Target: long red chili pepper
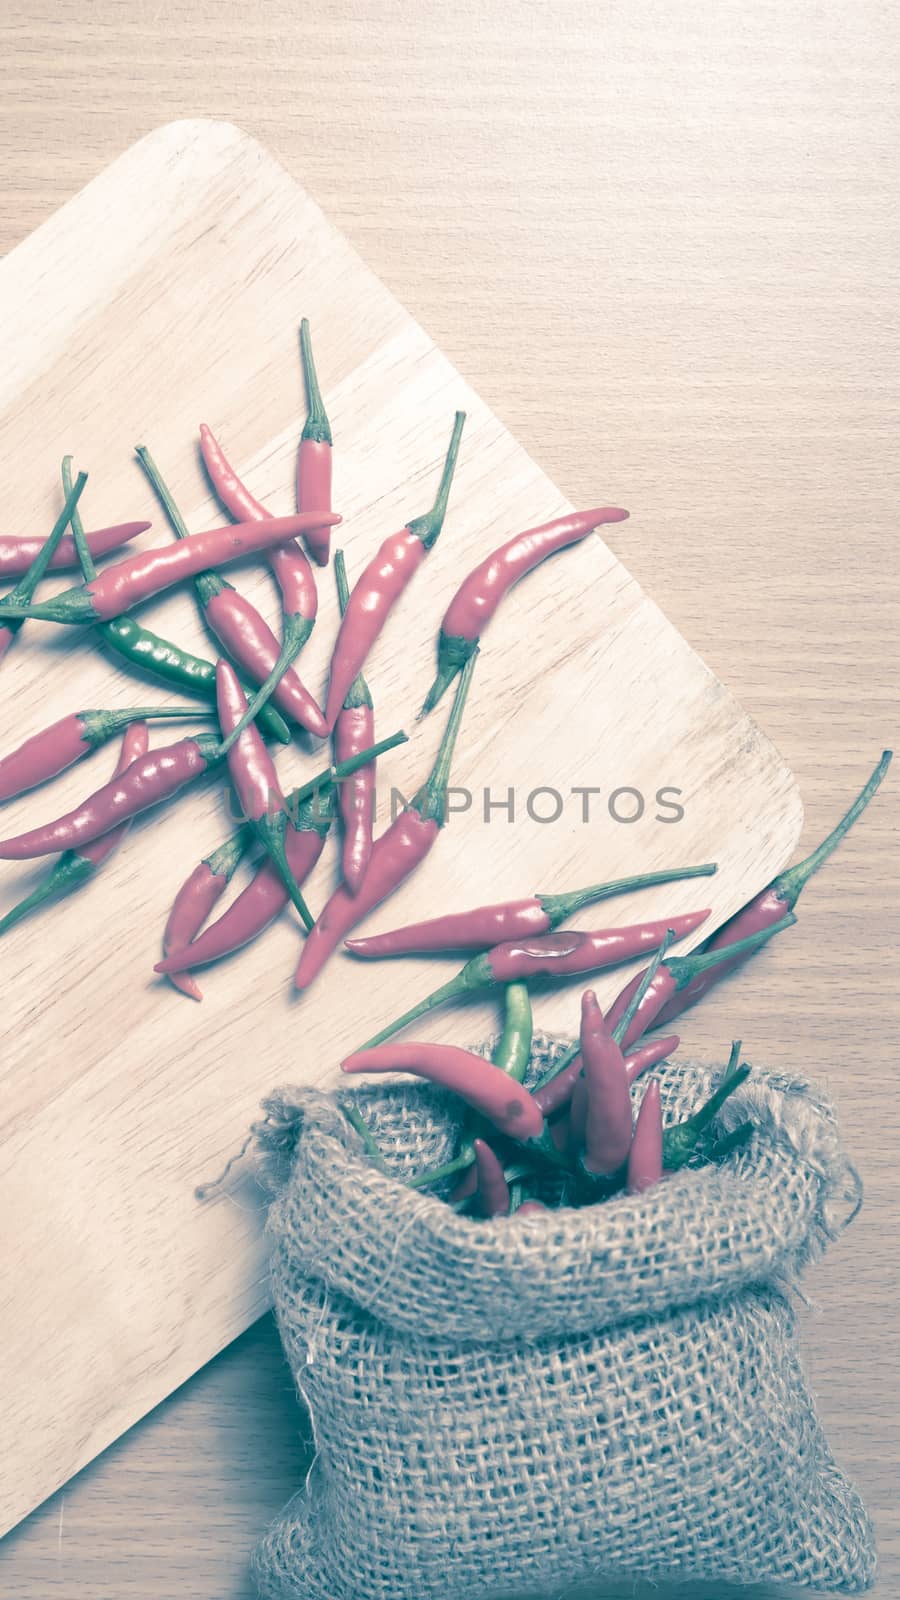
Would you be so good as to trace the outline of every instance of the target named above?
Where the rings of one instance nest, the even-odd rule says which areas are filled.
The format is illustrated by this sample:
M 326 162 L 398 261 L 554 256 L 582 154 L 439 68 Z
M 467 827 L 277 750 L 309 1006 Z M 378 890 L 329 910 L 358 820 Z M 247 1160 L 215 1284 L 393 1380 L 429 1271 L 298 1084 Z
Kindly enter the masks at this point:
M 893 756 L 888 749 L 882 756 L 863 789 L 838 824 L 814 851 L 802 861 L 779 875 L 717 931 L 703 948 L 710 951 L 725 949 L 751 934 L 777 923 L 788 910 L 792 910 L 807 882 L 832 853 L 867 806 L 884 778 Z M 733 961 L 700 974 L 662 1009 L 657 1018 L 659 1024 L 667 1022 L 698 1001 L 712 985 L 730 972 L 746 958 L 736 957 Z
M 484 626 L 494 615 L 501 601 L 510 588 L 551 554 L 582 540 L 598 526 L 627 519 L 629 513 L 621 508 L 605 507 L 568 515 L 520 534 L 485 558 L 466 578 L 451 601 L 442 621 L 438 644 L 438 673 L 423 705 L 420 716 L 427 714 L 438 702 L 477 644 Z
M 623 1048 L 635 1043 L 658 1019 L 664 1005 L 698 976 L 709 971 L 728 970 L 729 950 L 737 957 L 751 954 L 775 935 L 793 925 L 797 919 L 790 911 L 776 923 L 723 950 L 694 953 L 687 957 L 669 957 L 661 964 L 637 1007 L 621 1041 Z M 617 996 L 607 1014 L 607 1020 L 611 1028 L 615 1028 L 644 980 L 645 974 L 640 972 Z
M 663 1134 L 659 1083 L 652 1079 L 647 1086 L 638 1113 L 630 1149 L 627 1156 L 626 1189 L 629 1194 L 642 1193 L 661 1179 L 663 1170 Z
M 544 1118 L 529 1092 L 520 1084 L 481 1056 L 455 1046 L 426 1043 L 395 1043 L 386 1048 L 358 1050 L 341 1062 L 341 1070 L 347 1073 L 404 1071 L 450 1088 L 501 1132 L 518 1140 L 537 1139 L 543 1133 Z
M 297 990 L 307 989 L 340 942 L 362 918 L 389 895 L 421 864 L 436 840 L 447 815 L 447 796 L 452 758 L 476 658 L 472 657 L 457 687 L 453 706 L 429 778 L 381 836 L 374 843 L 364 880 L 354 896 L 343 883 L 333 892 L 304 945 L 294 980 Z
M 502 1164 L 492 1149 L 482 1139 L 476 1138 L 473 1142 L 478 1197 L 483 1216 L 488 1217 L 508 1214 L 510 1207 L 510 1191 L 504 1173 Z
M 0 802 L 15 797 L 54 777 L 135 722 L 151 720 L 203 720 L 203 714 L 194 707 L 140 707 L 117 710 L 89 710 L 69 714 L 30 738 L 0 761 Z
M 281 591 L 283 616 L 281 645 L 274 662 L 248 705 L 246 721 L 255 720 L 278 688 L 282 680 L 311 634 L 317 614 L 318 599 L 315 579 L 309 561 L 296 542 L 292 541 L 270 550 L 268 559 Z M 200 447 L 210 480 L 221 502 L 233 515 L 251 520 L 265 520 L 270 514 L 248 491 L 230 465 L 212 432 L 205 424 L 200 424 Z M 324 719 L 313 699 L 314 708 L 312 733 L 324 727 Z M 239 727 L 230 738 L 236 738 L 243 730 Z
M 248 826 L 235 831 L 227 841 L 209 856 L 201 860 L 179 889 L 169 914 L 163 934 L 164 958 L 175 952 L 175 961 L 203 927 L 249 847 L 253 834 Z M 187 996 L 199 1002 L 204 998 L 195 980 L 179 968 L 172 969 L 168 964 L 165 968 L 174 987 Z
M 497 984 L 537 977 L 554 977 L 593 972 L 630 960 L 660 944 L 670 929 L 677 938 L 687 937 L 711 914 L 706 909 L 664 920 L 596 932 L 553 933 L 528 940 L 508 940 L 473 958 L 451 979 L 369 1040 L 365 1048 L 381 1043 L 410 1022 L 433 1010 L 446 1001 Z
M 582 1071 L 582 1059 L 580 1051 L 553 1077 L 540 1086 L 532 1088 L 532 1093 L 547 1118 L 564 1106 L 571 1098 Z M 669 1057 L 679 1047 L 680 1037 L 674 1034 L 647 1042 L 626 1053 L 624 1058 L 629 1087 L 646 1071 Z
M 87 479 L 87 475 L 82 473 L 66 495 L 64 506 L 45 543 L 40 549 L 29 567 L 12 590 L 3 597 L 5 604 L 20 607 L 29 605 L 41 580 L 51 566 L 67 526 L 70 522 Z M 24 618 L 0 625 L 0 662 L 4 658 L 23 623 Z
M 340 814 L 343 825 L 342 874 L 344 882 L 352 894 L 357 894 L 361 885 L 372 853 L 375 794 L 375 763 L 358 769 L 353 778 L 341 783 L 339 795 Z M 374 713 L 372 697 L 361 671 L 352 684 L 334 725 L 333 740 L 335 759 L 342 762 L 374 743 Z M 334 564 L 341 615 L 346 611 L 349 595 L 343 550 L 336 550 Z
M 20 538 L 0 535 L 0 578 L 23 576 L 40 555 L 47 541 L 32 537 Z M 95 559 L 99 559 L 148 530 L 152 524 L 148 521 L 132 521 L 88 532 L 86 538 L 90 550 Z M 78 567 L 78 556 L 74 541 L 71 536 L 63 534 L 46 570 L 53 572 Z
M 40 906 L 54 901 L 76 889 L 89 880 L 116 850 L 130 827 L 129 820 L 77 850 L 67 850 L 61 855 L 44 881 L 0 919 L 0 934 L 4 933 Z M 149 732 L 145 723 L 137 722 L 126 728 L 113 777 L 121 775 L 137 759 L 146 753 L 149 743 Z
M 281 877 L 271 860 L 265 860 L 257 870 L 252 880 L 215 923 L 208 926 L 192 941 L 176 948 L 155 966 L 155 971 L 175 977 L 231 954 L 256 939 L 281 913 L 288 901 L 288 894 Z M 321 855 L 334 814 L 333 789 L 327 788 L 318 795 L 309 797 L 300 808 L 296 820 L 285 830 L 285 848 L 287 860 L 296 882 L 301 885 L 311 873 Z
M 0 859 L 27 859 L 87 842 L 119 822 L 169 798 L 221 760 L 221 745 L 210 735 L 201 734 L 149 753 L 145 758 L 136 762 L 122 778 L 106 785 L 93 793 L 77 808 L 55 820 L 31 831 L 0 842 Z M 290 808 L 299 807 L 308 796 L 344 775 L 348 769 L 330 765 L 291 793 L 289 801 Z M 408 736 L 400 730 L 354 760 L 367 761 L 407 740 Z
M 398 533 L 385 540 L 356 583 L 341 622 L 332 658 L 325 716 L 329 729 L 333 726 L 352 684 L 363 665 L 390 612 L 439 536 L 444 520 L 465 418 L 465 413 L 457 412 L 452 435 L 435 501 L 430 511 L 412 520 Z
M 298 453 L 296 486 L 298 511 L 324 513 L 321 523 L 306 533 L 305 540 L 310 553 L 319 566 L 326 566 L 329 558 L 330 526 L 326 519 L 331 507 L 333 440 L 329 421 L 322 398 L 312 352 L 308 318 L 303 318 L 300 327 L 301 361 L 307 397 L 308 414 L 302 431 Z
M 285 802 L 274 764 L 261 735 L 254 725 L 250 723 L 227 753 L 228 768 L 244 815 L 250 822 L 283 881 L 287 893 L 307 929 L 314 927 L 313 919 L 288 861 L 285 840 L 288 823 Z M 221 729 L 225 739 L 239 723 L 247 707 L 247 701 L 237 676 L 230 664 L 221 658 L 217 663 L 217 702 Z
M 214 567 L 251 556 L 303 533 L 311 518 L 300 516 L 273 518 L 266 522 L 238 523 L 192 535 L 174 545 L 149 549 L 112 565 L 90 583 L 71 588 L 49 601 L 21 610 L 0 603 L 0 618 L 19 615 L 68 624 L 109 620 L 182 581 Z M 342 520 L 336 515 L 331 520 L 334 525 Z
M 215 571 L 209 570 L 194 576 L 195 589 L 205 619 L 236 662 L 256 681 L 265 680 L 241 724 L 235 726 L 224 747 L 225 754 L 271 696 L 281 711 L 317 737 L 324 737 L 327 731 L 323 716 L 314 699 L 290 664 L 297 651 L 285 653 L 271 629 L 256 607 Z M 178 538 L 182 543 L 190 538 L 186 524 L 158 467 L 146 447 L 138 446 L 136 452 Z M 303 636 L 305 641 L 313 625 L 309 623 Z
M 627 1070 L 624 1058 L 601 1012 L 594 991 L 586 990 L 582 997 L 581 1048 L 584 1073 L 575 1086 L 570 1115 L 571 1135 L 576 1146 L 584 1139 L 583 1167 L 592 1176 L 605 1176 L 614 1173 L 627 1158 L 632 1136 L 632 1112 Z
M 717 868 L 715 863 L 694 867 L 643 874 L 565 894 L 541 895 L 450 914 L 383 933 L 346 941 L 346 948 L 355 955 L 368 959 L 450 951 L 484 951 L 513 938 L 525 938 L 551 932 L 579 910 L 605 899 L 657 885 L 714 874 Z

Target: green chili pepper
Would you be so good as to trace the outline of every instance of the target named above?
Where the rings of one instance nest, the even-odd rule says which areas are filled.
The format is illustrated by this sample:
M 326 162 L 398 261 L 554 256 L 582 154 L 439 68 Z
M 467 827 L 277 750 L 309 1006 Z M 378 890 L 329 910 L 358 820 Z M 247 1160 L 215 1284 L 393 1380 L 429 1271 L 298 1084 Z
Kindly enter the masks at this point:
M 94 635 L 129 664 L 158 677 L 173 686 L 213 703 L 216 698 L 215 666 L 212 662 L 196 656 L 139 624 L 129 617 L 122 617 L 94 624 Z M 82 522 L 76 508 L 71 520 L 72 534 L 85 582 L 89 582 L 96 574 L 96 567 L 87 542 Z M 276 708 L 267 705 L 260 714 L 259 727 L 267 736 L 285 744 L 291 741 L 290 729 Z M 72 485 L 72 457 L 66 456 L 61 467 L 64 492 L 68 495 Z

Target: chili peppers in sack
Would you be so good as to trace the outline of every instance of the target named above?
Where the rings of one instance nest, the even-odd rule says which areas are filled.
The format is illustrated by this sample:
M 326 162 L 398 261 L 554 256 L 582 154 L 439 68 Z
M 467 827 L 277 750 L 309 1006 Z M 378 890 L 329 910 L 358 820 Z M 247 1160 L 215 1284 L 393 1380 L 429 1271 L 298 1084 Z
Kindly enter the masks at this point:
M 419 715 L 425 715 L 436 705 L 479 641 L 484 626 L 492 618 L 504 596 L 513 585 L 550 555 L 585 538 L 600 525 L 625 520 L 630 513 L 620 508 L 606 507 L 565 516 L 521 534 L 491 554 L 470 573 L 458 590 L 444 615 L 438 640 L 438 672 Z
M 350 689 L 394 606 L 440 535 L 445 516 L 465 418 L 465 413 L 457 412 L 452 435 L 435 501 L 430 511 L 412 520 L 398 533 L 385 540 L 356 583 L 341 621 L 332 657 L 325 716 L 328 727 L 332 728 Z
M 297 990 L 307 989 L 345 935 L 370 911 L 385 899 L 420 865 L 434 844 L 446 819 L 450 766 L 475 663 L 473 655 L 461 677 L 451 713 L 429 778 L 385 832 L 374 842 L 368 867 L 359 890 L 353 895 L 343 883 L 332 894 L 305 943 L 294 979 Z

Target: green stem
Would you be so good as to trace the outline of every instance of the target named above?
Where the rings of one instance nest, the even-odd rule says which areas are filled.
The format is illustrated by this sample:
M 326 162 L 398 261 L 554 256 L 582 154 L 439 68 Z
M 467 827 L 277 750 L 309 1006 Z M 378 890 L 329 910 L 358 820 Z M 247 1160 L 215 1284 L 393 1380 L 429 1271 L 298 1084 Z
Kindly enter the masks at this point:
M 300 327 L 301 362 L 306 392 L 308 412 L 306 421 L 301 434 L 301 438 L 332 445 L 332 435 L 329 421 L 322 398 L 312 351 L 309 321 L 303 317 Z
M 72 519 L 72 534 L 77 556 L 84 583 L 90 583 L 97 575 L 97 568 L 87 540 L 80 512 L 76 507 Z M 66 454 L 61 463 L 61 478 L 64 494 L 69 495 L 72 484 L 73 457 Z
M 553 1065 L 532 1087 L 530 1092 L 534 1094 L 545 1087 L 564 1071 L 571 1063 L 579 1053 L 581 1048 L 580 1040 L 576 1040 Z
M 832 831 L 809 856 L 774 879 L 770 888 L 789 908 L 793 908 L 801 892 L 810 878 L 833 852 L 871 800 L 886 774 L 892 758 L 892 751 L 885 750 L 862 791 Z
M 462 670 L 472 653 L 478 646 L 478 639 L 471 640 L 463 636 L 447 636 L 441 631 L 439 635 L 438 648 L 439 660 L 436 676 L 417 715 L 416 721 L 423 719 L 439 702 L 457 675 Z
M 410 521 L 407 525 L 408 529 L 420 539 L 426 550 L 430 550 L 440 534 L 446 513 L 449 495 L 457 460 L 466 413 L 459 411 L 455 414 L 454 425 L 437 493 L 431 509 L 426 513 Z
M 754 1123 L 748 1121 L 741 1124 L 713 1144 L 706 1152 L 706 1158 L 709 1163 L 718 1162 L 746 1143 L 756 1130 Z
M 485 952 L 470 959 L 457 974 L 401 1016 L 389 1024 L 364 1044 L 360 1049 L 369 1049 L 381 1044 L 410 1023 L 431 1012 L 447 1001 L 496 983 Z
M 288 820 L 284 810 L 272 814 L 268 813 L 253 822 L 254 829 L 276 868 L 288 893 L 290 899 L 308 932 L 314 927 L 314 920 L 294 876 L 287 858 L 285 848 L 285 834 Z
M 670 956 L 666 964 L 676 982 L 676 993 L 686 987 L 695 977 L 725 961 L 730 961 L 742 956 L 751 954 L 776 935 L 796 923 L 797 917 L 789 911 L 779 922 L 730 945 L 708 952 L 697 952 L 685 957 Z
M 208 856 L 202 859 L 214 876 L 222 876 L 229 882 L 256 835 L 249 823 L 239 828 L 221 845 Z
M 415 1189 L 427 1187 L 444 1179 L 453 1176 L 466 1170 L 474 1163 L 474 1153 L 466 1149 L 451 1161 L 438 1168 L 420 1174 L 408 1181 L 407 1186 Z
M 223 743 L 223 753 L 227 754 L 249 723 L 254 721 L 267 704 L 286 672 L 291 666 L 312 632 L 313 622 L 297 613 L 284 617 L 280 652 L 268 676 L 251 697 L 241 718 Z
M 717 864 L 710 863 L 694 867 L 656 872 L 629 877 L 566 894 L 554 895 L 540 895 L 536 897 L 547 915 L 552 929 L 584 907 L 614 896 L 676 881 L 712 875 L 717 871 Z
M 29 605 L 38 586 L 45 575 L 67 527 L 77 515 L 77 504 L 87 480 L 87 474 L 80 473 L 75 484 L 70 481 L 65 488 L 65 504 L 48 537 L 28 569 L 20 578 L 14 588 L 3 598 L 6 605 Z
M 339 1101 L 339 1107 L 346 1119 L 359 1135 L 367 1152 L 375 1165 L 382 1171 L 387 1170 L 384 1158 L 364 1118 L 356 1106 L 349 1102 Z
M 4 934 L 39 907 L 56 900 L 77 888 L 93 876 L 96 869 L 90 861 L 73 851 L 68 851 L 59 857 L 52 870 L 39 886 L 24 898 L 0 919 L 0 935 Z
M 371 694 L 362 671 L 360 671 L 350 688 L 344 702 L 344 709 L 352 709 L 358 707 L 373 709 Z M 334 567 L 340 612 L 341 618 L 345 614 L 349 598 L 349 587 L 343 550 L 336 550 L 334 554 Z
M 325 787 L 351 775 L 359 768 L 366 765 L 387 751 L 408 741 L 408 735 L 401 730 L 342 762 L 329 766 L 314 777 L 295 789 L 286 797 L 285 806 L 289 816 L 293 818 L 296 807 Z
M 668 929 L 661 944 L 651 960 L 638 987 L 618 1022 L 613 1030 L 612 1036 L 616 1043 L 621 1046 L 633 1019 L 675 936 L 673 930 Z
M 189 538 L 189 530 L 165 480 L 147 447 L 140 445 L 135 447 L 135 452 L 164 510 L 177 539 L 182 540 Z M 234 587 L 212 570 L 195 576 L 193 582 L 199 603 L 204 610 L 214 596 Z
M 457 685 L 453 706 L 444 731 L 430 776 L 410 802 L 410 807 L 418 811 L 424 820 L 434 820 L 440 828 L 445 824 L 447 812 L 447 801 L 451 764 L 477 657 L 477 650 L 469 659 Z

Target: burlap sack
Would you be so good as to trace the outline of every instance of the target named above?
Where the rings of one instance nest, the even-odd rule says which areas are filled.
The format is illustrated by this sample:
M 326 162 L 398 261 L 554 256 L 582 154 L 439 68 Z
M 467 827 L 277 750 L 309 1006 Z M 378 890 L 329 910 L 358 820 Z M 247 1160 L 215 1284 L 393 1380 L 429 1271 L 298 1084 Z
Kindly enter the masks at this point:
M 355 1095 L 387 1159 L 390 1176 L 376 1170 L 331 1096 L 304 1091 L 273 1098 L 262 1134 L 279 1188 L 270 1215 L 274 1299 L 287 1357 L 312 1418 L 316 1455 L 306 1483 L 264 1537 L 253 1558 L 258 1589 L 265 1600 L 475 1600 L 483 1596 L 552 1595 L 571 1584 L 600 1576 L 787 1582 L 848 1594 L 870 1586 L 875 1562 L 872 1531 L 860 1498 L 831 1457 L 798 1363 L 788 1288 L 858 1205 L 858 1180 L 843 1155 L 831 1111 L 804 1083 L 756 1073 L 722 1113 L 723 1129 L 752 1116 L 760 1132 L 722 1166 L 684 1170 L 642 1196 L 520 1219 L 473 1221 L 397 1181 L 454 1153 L 457 1103 L 421 1085 L 362 1088 Z M 660 1071 L 664 1120 L 677 1121 L 705 1098 L 721 1069 L 674 1062 Z M 539 1039 L 532 1070 L 541 1072 L 562 1044 Z

